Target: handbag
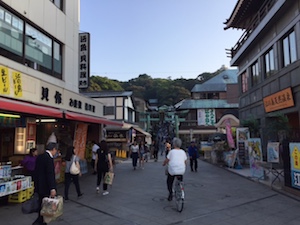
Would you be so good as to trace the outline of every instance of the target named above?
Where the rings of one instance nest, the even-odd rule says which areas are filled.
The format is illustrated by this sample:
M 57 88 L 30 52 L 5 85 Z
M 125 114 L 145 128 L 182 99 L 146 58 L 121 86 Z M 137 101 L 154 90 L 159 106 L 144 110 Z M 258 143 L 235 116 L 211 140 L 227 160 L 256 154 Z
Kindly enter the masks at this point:
M 56 196 L 55 198 L 45 197 L 43 198 L 42 203 L 42 208 L 40 212 L 40 213 L 44 218 L 44 222 L 47 223 L 56 219 L 63 214 L 63 197 L 61 196 Z
M 24 214 L 28 214 L 36 212 L 40 211 L 39 210 L 40 205 L 39 204 L 39 197 L 38 193 L 34 193 L 31 198 L 23 203 L 22 204 L 22 211 Z
M 78 175 L 80 172 L 79 166 L 78 166 L 76 161 L 75 160 L 75 155 L 73 158 L 73 161 L 70 168 L 70 173 L 73 175 Z
M 106 172 L 104 178 L 104 183 L 110 185 L 112 185 L 114 177 L 114 173 L 112 172 Z

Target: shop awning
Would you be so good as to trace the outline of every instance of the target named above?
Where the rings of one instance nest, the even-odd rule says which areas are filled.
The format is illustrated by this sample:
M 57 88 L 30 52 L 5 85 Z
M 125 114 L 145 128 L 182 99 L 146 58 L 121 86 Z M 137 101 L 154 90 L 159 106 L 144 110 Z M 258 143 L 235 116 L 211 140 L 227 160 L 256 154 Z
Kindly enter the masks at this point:
M 38 115 L 56 118 L 63 118 L 63 114 L 61 110 L 53 108 L 40 105 L 32 104 L 33 103 L 24 102 L 16 100 L 8 99 L 0 97 L 0 110 L 10 111 L 12 112 L 25 113 L 34 115 Z
M 75 120 L 79 121 L 92 123 L 103 124 L 115 126 L 119 126 L 122 127 L 123 125 L 123 123 L 110 120 L 109 120 L 105 118 L 96 117 L 82 114 L 68 111 L 65 111 L 64 114 L 66 119 Z

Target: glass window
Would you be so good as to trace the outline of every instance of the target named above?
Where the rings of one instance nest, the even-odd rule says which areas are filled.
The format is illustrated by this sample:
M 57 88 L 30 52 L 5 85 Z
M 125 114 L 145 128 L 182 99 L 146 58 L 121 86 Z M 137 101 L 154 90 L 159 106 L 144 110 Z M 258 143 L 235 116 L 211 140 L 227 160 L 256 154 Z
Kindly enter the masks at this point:
M 30 67 L 60 79 L 62 79 L 62 44 L 58 43 L 52 37 L 48 36 L 41 31 L 34 27 L 34 26 L 27 23 L 19 17 L 4 7 L 0 6 L 0 55 L 15 61 L 26 65 Z
M 4 51 L 2 55 L 11 55 L 12 58 L 14 55 L 18 56 L 22 56 L 23 52 L 23 47 L 22 49 L 23 43 L 23 22 L 20 18 L 16 16 L 4 9 L 4 8 L 0 7 L 0 48 Z
M 63 10 L 63 0 L 51 0 L 49 1 L 53 2 L 56 7 L 62 10 Z
M 285 67 L 290 64 L 296 61 L 297 57 L 296 45 L 296 41 L 295 32 L 293 31 L 287 35 L 283 40 L 282 42 L 283 54 L 283 63 L 284 67 Z
M 257 85 L 260 81 L 260 75 L 259 71 L 258 62 L 254 62 L 256 63 L 252 64 L 251 69 L 251 74 L 252 86 Z
M 104 115 L 115 115 L 115 107 L 113 106 L 104 106 Z
M 264 63 L 265 69 L 264 67 L 265 75 L 266 78 L 272 76 L 270 75 L 274 74 L 275 70 L 275 62 L 274 51 L 275 50 L 271 49 L 265 54 L 264 59 Z
M 246 71 L 241 75 L 241 77 L 242 83 L 241 81 L 242 87 L 242 93 L 244 93 L 248 91 L 248 75 Z

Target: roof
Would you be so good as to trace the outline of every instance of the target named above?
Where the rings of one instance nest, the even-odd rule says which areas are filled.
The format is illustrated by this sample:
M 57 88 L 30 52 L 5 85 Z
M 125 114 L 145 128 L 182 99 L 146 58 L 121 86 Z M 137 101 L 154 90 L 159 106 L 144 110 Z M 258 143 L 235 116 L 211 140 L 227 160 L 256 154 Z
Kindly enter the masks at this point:
M 264 3 L 269 1 L 271 0 L 238 0 L 238 1 L 229 19 L 224 23 L 227 26 L 223 29 L 234 28 L 243 29 L 247 29 L 249 24 L 251 23 L 253 16 L 257 14 L 257 13 Z
M 227 100 L 221 99 L 186 99 L 176 104 L 177 111 L 179 109 L 202 109 L 221 108 L 238 108 L 240 104 L 236 103 L 228 103 Z
M 238 83 L 238 79 L 237 78 L 238 74 L 238 70 L 236 69 L 229 69 L 221 72 L 215 76 L 201 84 L 196 84 L 191 91 L 192 92 L 211 92 L 222 91 L 226 91 L 227 84 L 234 84 Z
M 98 92 L 84 92 L 80 93 L 82 94 L 89 97 L 94 98 L 112 97 L 128 97 L 132 96 L 133 92 L 131 91 L 100 91 Z

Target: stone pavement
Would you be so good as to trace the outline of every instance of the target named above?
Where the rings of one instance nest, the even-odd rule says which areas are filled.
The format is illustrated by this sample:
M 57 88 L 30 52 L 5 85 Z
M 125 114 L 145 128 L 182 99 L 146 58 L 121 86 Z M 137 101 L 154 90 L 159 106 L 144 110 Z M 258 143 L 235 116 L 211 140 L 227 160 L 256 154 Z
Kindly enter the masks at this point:
M 276 225 L 300 225 L 300 203 L 296 198 L 292 198 L 284 194 L 273 190 L 267 185 L 246 178 L 242 175 L 200 160 L 198 173 L 190 172 L 189 167 L 184 177 L 185 187 L 185 205 L 182 213 L 178 213 L 175 209 L 175 203 L 167 201 L 166 177 L 162 165 L 162 159 L 158 162 L 151 161 L 146 164 L 144 169 L 133 170 L 129 159 L 115 166 L 115 178 L 113 186 L 109 188 L 110 194 L 105 196 L 95 193 L 96 176 L 88 174 L 83 176 L 80 180 L 81 188 L 84 193 L 83 198 L 77 199 L 74 185 L 70 186 L 70 201 L 64 204 L 64 214 L 56 221 L 50 223 L 54 225 L 166 225 L 184 224 L 191 225 L 246 225 L 250 224 L 263 225 L 269 224 Z M 20 204 L 9 204 L 0 207 L 0 225 L 30 225 L 36 219 L 36 214 L 22 214 Z M 63 186 L 61 183 L 58 188 L 58 194 L 63 194 Z

